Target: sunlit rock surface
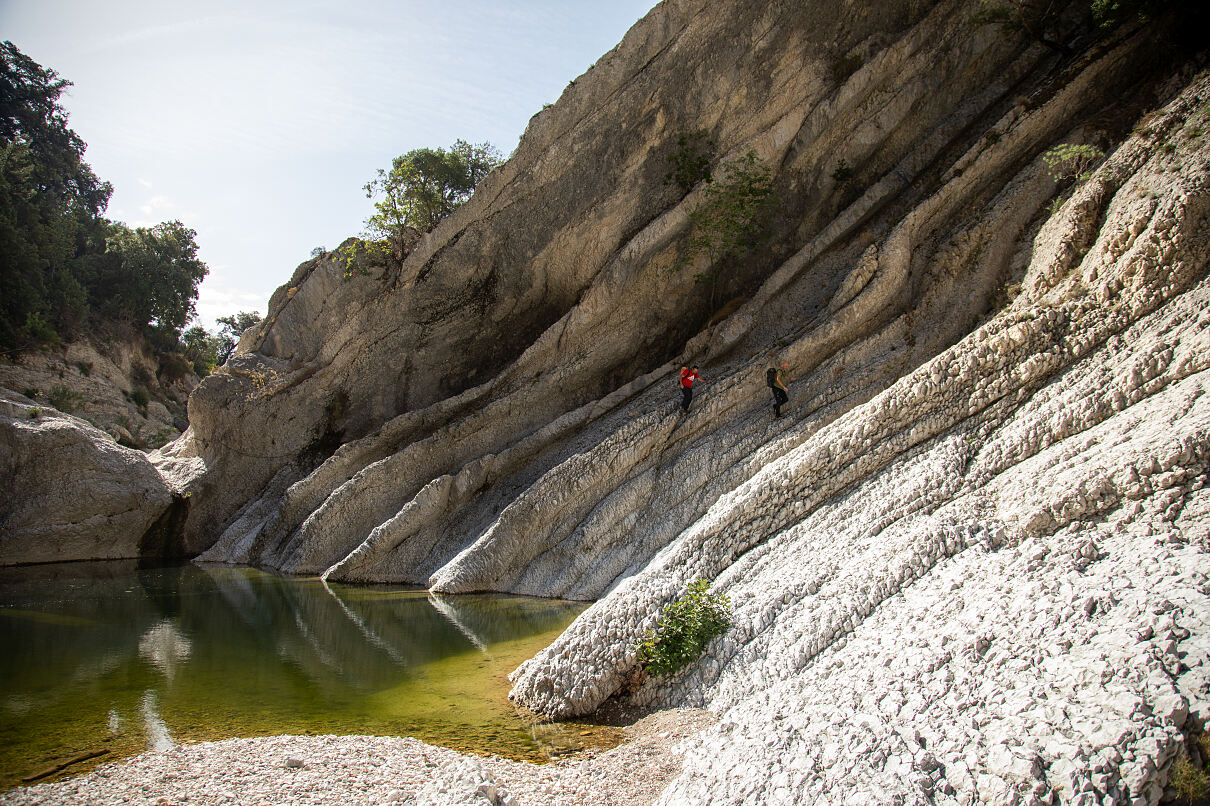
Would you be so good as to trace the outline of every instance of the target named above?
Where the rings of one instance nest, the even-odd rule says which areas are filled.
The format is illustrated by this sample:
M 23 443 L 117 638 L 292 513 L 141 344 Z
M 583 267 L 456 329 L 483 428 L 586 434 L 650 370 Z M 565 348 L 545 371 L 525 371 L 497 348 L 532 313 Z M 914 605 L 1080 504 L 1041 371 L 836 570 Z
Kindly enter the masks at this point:
M 532 123 L 512 159 L 483 182 L 472 201 L 417 244 L 403 261 L 346 278 L 343 263 L 322 257 L 302 265 L 224 371 L 206 379 L 190 399 L 191 430 L 159 459 L 175 488 L 192 493 L 185 542 L 204 558 L 347 580 L 422 582 L 438 593 L 494 590 L 598 600 L 555 644 L 514 673 L 515 701 L 561 718 L 594 710 L 635 670 L 634 642 L 690 580 L 701 575 L 732 597 L 737 624 L 694 667 L 633 694 L 643 704 L 705 704 L 722 718 L 694 747 L 665 801 L 727 803 L 1049 802 L 1156 803 L 1187 730 L 1201 729 L 1209 702 L 1207 596 L 1210 297 L 1208 253 L 1210 85 L 1180 61 L 1165 23 L 1084 40 L 1071 60 L 998 28 L 970 24 L 978 2 L 716 3 L 671 0 L 659 6 Z M 777 204 L 765 245 L 707 285 L 674 268 L 700 188 L 686 195 L 661 180 L 680 135 L 707 131 L 722 162 L 753 149 L 772 167 Z M 1080 183 L 1053 178 L 1042 155 L 1061 143 L 1094 143 L 1108 154 Z M 764 370 L 782 359 L 796 377 L 785 417 L 773 419 Z M 675 368 L 696 361 L 706 379 L 688 416 L 678 414 Z
M 700 663 L 669 681 L 651 681 L 635 696 L 640 702 L 704 704 L 723 717 L 700 741 L 665 800 L 723 803 L 828 802 L 1046 802 L 1058 790 L 1064 803 L 1089 790 L 1097 803 L 1157 803 L 1187 729 L 1199 729 L 1210 716 L 1210 493 L 1206 488 L 1210 435 L 1209 146 L 1186 128 L 1210 102 L 1210 82 L 1203 78 L 1115 153 L 1039 232 L 1020 296 L 986 324 L 870 401 L 823 426 L 802 421 L 805 438 L 718 501 L 647 566 L 584 614 L 554 645 L 516 673 L 514 698 L 538 710 L 563 716 L 593 710 L 635 666 L 633 645 L 661 606 L 698 575 L 732 597 L 737 624 Z M 751 777 L 751 764 L 778 774 Z
M 29 397 L 34 403 L 43 407 L 55 407 L 86 421 L 109 434 L 121 444 L 142 449 L 161 445 L 179 436 L 186 425 L 184 419 L 186 399 L 199 380 L 191 371 L 173 380 L 161 364 L 163 359 L 143 337 L 120 338 L 115 336 L 107 340 L 83 338 L 54 347 L 35 348 L 0 355 L 0 387 Z M 140 391 L 150 398 L 140 406 L 136 396 Z

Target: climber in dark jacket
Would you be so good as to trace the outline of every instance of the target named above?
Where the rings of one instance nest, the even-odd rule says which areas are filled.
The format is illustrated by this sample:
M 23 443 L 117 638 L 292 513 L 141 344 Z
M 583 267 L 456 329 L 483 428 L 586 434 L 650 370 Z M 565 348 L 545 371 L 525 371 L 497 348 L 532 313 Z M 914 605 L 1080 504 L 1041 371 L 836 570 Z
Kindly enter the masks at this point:
M 788 388 L 787 383 L 796 379 L 788 376 L 788 370 L 789 366 L 787 362 L 782 362 L 779 368 L 768 368 L 767 373 L 767 384 L 773 393 L 775 417 L 781 417 L 781 407 L 788 402 Z

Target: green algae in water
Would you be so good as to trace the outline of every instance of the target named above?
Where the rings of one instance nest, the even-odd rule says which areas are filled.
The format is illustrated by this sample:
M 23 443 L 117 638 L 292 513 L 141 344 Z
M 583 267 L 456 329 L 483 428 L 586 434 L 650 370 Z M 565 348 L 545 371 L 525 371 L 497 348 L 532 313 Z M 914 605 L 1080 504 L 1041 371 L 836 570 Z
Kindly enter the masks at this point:
M 69 775 L 113 759 L 174 743 L 259 735 L 324 733 L 410 736 L 461 750 L 538 761 L 548 757 L 551 731 L 531 729 L 507 701 L 508 672 L 553 640 L 587 605 L 583 603 L 494 595 L 430 596 L 426 591 L 383 586 L 362 587 L 277 577 L 253 569 L 203 566 L 137 569 L 132 564 L 104 563 L 9 569 L 0 579 L 0 736 L 0 787 L 8 788 L 75 756 L 104 749 L 108 754 L 65 771 Z M 610 732 L 587 729 L 586 743 L 610 740 Z

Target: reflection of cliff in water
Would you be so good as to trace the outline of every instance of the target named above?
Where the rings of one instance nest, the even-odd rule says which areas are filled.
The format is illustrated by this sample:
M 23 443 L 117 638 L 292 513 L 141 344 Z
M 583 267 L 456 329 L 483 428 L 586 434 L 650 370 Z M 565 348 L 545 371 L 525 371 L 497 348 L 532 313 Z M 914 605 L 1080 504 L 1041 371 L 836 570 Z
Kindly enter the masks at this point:
M 248 643 L 248 656 L 271 660 L 263 650 L 266 644 L 274 646 L 276 657 L 288 661 L 317 685 L 370 691 L 393 685 L 411 670 L 461 653 L 481 651 L 496 642 L 526 638 L 564 625 L 581 609 L 583 604 L 492 595 L 444 597 L 434 604 L 424 591 L 326 584 L 318 579 L 281 579 L 243 568 L 203 566 L 192 584 L 212 586 L 217 596 L 190 596 L 182 578 L 181 627 L 194 640 L 196 658 L 207 656 L 206 641 L 224 641 L 228 652 L 241 652 L 241 644 Z M 204 608 L 191 607 L 192 600 L 205 604 Z
M 491 595 L 431 597 L 423 591 L 329 585 L 317 579 L 282 579 L 244 568 L 186 566 L 139 570 L 131 563 L 92 563 L 7 571 L 0 579 L 0 639 L 14 656 L 0 666 L 0 686 L 4 692 L 24 691 L 21 701 L 7 702 L 8 711 L 23 709 L 22 701 L 54 699 L 70 685 L 94 680 L 138 659 L 161 671 L 187 664 L 194 673 L 222 666 L 253 680 L 285 662 L 324 688 L 369 691 L 396 684 L 409 670 L 465 652 L 485 652 L 492 644 L 537 635 L 566 623 L 582 608 L 582 604 Z
M 489 646 L 495 643 L 522 638 L 548 631 L 566 623 L 584 608 L 584 603 L 544 599 L 535 599 L 493 595 L 468 595 L 448 596 L 430 595 L 428 600 L 435 610 L 453 623 L 465 635 L 475 637 L 475 643 Z
M 461 653 L 483 651 L 493 643 L 529 637 L 565 624 L 582 608 L 581 604 L 490 595 L 430 598 L 424 591 L 328 585 L 317 579 L 282 579 L 244 568 L 186 566 L 137 570 L 132 563 L 89 563 L 6 572 L 0 579 L 0 641 L 24 661 L 0 664 L 0 687 L 7 692 L 20 691 L 52 697 L 68 684 L 92 680 L 138 658 L 158 668 L 184 659 L 194 671 L 216 664 L 239 670 L 242 676 L 255 678 L 264 667 L 288 662 L 316 684 L 372 690 L 395 684 L 406 671 Z M 172 626 L 172 652 L 156 651 L 154 642 Z M 179 648 L 188 642 L 188 654 Z
M 56 702 L 75 686 L 87 685 L 138 657 L 140 638 L 161 620 L 156 606 L 139 586 L 132 586 L 136 565 L 134 560 L 6 568 L 0 574 L 0 645 L 5 646 L 4 661 L 0 663 L 0 690 L 3 694 L 2 712 L 5 719 L 18 717 L 29 710 Z

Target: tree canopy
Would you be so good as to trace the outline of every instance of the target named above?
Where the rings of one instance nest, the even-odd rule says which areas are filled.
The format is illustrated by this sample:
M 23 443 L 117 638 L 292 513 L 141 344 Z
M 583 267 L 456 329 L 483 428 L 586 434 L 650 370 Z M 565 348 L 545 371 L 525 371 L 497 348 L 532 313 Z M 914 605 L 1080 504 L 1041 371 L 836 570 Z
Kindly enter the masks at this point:
M 97 178 L 83 158 L 86 144 L 67 124 L 67 116 L 58 99 L 70 84 L 7 41 L 0 43 L 0 348 L 25 347 L 72 337 L 89 324 L 121 323 L 141 329 L 152 325 L 175 336 L 193 315 L 198 286 L 208 269 L 197 257 L 196 232 L 175 221 L 136 230 L 103 217 L 113 187 Z
M 262 319 L 258 312 L 242 312 L 224 317 L 220 317 L 216 320 L 220 325 L 220 330 L 217 337 L 219 342 L 219 364 L 225 363 L 233 352 L 244 331 L 260 323 Z
M 261 322 L 263 318 L 256 312 L 242 311 L 236 314 L 217 318 L 220 327 L 217 334 L 212 334 L 201 325 L 194 325 L 183 332 L 180 338 L 181 353 L 193 364 L 194 371 L 200 376 L 206 375 L 216 367 L 226 362 L 233 352 L 243 332 Z
M 477 184 L 494 168 L 503 161 L 498 151 L 489 143 L 471 144 L 458 139 L 449 150 L 426 148 L 415 149 L 394 159 L 390 172 L 380 169 L 376 178 L 364 186 L 368 198 L 377 199 L 374 206 L 375 211 L 366 223 L 370 238 L 388 240 L 400 253 L 408 228 L 427 233 L 471 197 Z

